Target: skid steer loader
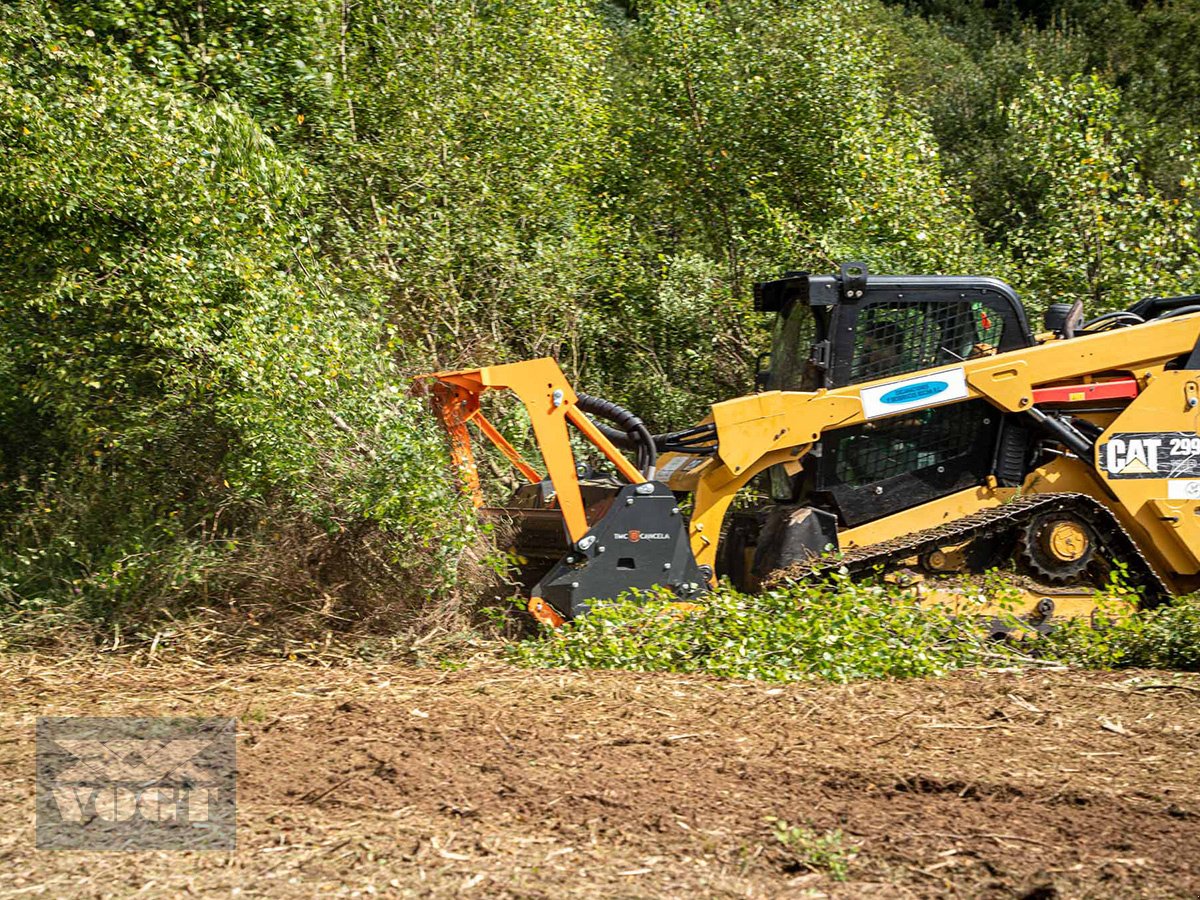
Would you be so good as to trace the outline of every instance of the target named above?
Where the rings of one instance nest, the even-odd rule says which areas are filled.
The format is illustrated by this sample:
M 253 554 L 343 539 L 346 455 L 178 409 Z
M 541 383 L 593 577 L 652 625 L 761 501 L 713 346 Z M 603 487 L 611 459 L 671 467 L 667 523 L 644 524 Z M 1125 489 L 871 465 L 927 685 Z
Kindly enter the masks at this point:
M 696 602 L 723 574 L 748 591 L 769 579 L 818 577 L 832 568 L 908 580 L 935 598 L 955 595 L 956 584 L 998 566 L 1020 598 L 1019 612 L 1033 628 L 1094 611 L 1096 590 L 1116 573 L 1145 606 L 1200 588 L 1200 295 L 1146 299 L 1129 309 L 1084 320 L 1081 305 L 1052 304 L 1037 335 L 1013 289 L 992 277 L 872 276 L 862 263 L 848 263 L 835 275 L 792 274 L 755 286 L 755 309 L 776 316 L 769 364 L 755 375 L 758 392 L 715 404 L 703 422 L 682 431 L 654 435 L 633 412 L 574 390 L 552 358 L 435 374 L 421 379 L 448 434 L 456 467 L 482 514 L 513 525 L 515 550 L 537 568 L 530 590 L 529 612 L 555 626 L 630 588 L 670 587 L 683 602 Z M 506 456 L 527 481 L 503 508 L 485 508 L 468 426 L 474 426 Z M 536 469 L 490 424 L 480 400 L 485 391 L 512 390 L 527 410 L 543 463 Z M 768 501 L 729 512 L 736 494 L 753 484 Z M 596 468 L 572 452 L 571 427 L 595 449 Z

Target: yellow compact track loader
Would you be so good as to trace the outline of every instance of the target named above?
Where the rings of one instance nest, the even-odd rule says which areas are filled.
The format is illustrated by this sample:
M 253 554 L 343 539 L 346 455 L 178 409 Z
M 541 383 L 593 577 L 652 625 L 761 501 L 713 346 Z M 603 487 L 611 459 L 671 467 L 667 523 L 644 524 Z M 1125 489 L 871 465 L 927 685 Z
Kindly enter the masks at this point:
M 1080 304 L 1049 306 L 1044 333 L 1034 335 L 1015 291 L 992 277 L 871 276 L 863 263 L 847 263 L 836 276 L 795 273 L 755 286 L 755 308 L 776 317 L 769 367 L 755 374 L 759 392 L 715 404 L 703 422 L 680 432 L 653 435 L 636 415 L 609 402 L 574 391 L 553 359 L 439 373 L 422 378 L 450 438 L 456 467 L 484 515 L 513 523 L 517 553 L 539 568 L 531 578 L 530 612 L 554 625 L 586 613 L 590 602 L 633 588 L 670 587 L 683 602 L 697 602 L 721 574 L 750 591 L 767 579 L 816 577 L 833 567 L 905 580 L 938 603 L 970 589 L 971 577 L 999 566 L 1021 598 L 1020 612 L 1032 628 L 1092 612 L 1096 587 L 1110 582 L 1115 570 L 1145 606 L 1200 588 L 1200 296 L 1153 298 L 1085 322 Z M 540 469 L 527 462 L 484 416 L 480 395 L 496 388 L 513 391 L 528 412 L 542 458 Z M 504 508 L 485 509 L 468 426 L 477 427 L 527 479 Z M 753 482 L 768 502 L 730 512 L 736 494 Z M 572 452 L 571 428 L 595 448 L 596 469 Z

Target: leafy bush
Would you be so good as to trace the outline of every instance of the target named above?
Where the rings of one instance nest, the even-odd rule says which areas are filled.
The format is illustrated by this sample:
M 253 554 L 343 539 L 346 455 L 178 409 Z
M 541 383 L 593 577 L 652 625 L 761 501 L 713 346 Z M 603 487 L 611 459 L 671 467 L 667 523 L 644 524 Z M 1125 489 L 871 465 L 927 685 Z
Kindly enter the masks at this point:
M 978 599 L 966 599 L 953 611 L 937 605 L 917 606 L 910 592 L 896 586 L 835 576 L 830 580 L 747 595 L 723 586 L 695 605 L 680 604 L 669 591 L 630 592 L 614 601 L 599 602 L 587 616 L 506 649 L 510 659 L 524 666 L 693 673 L 778 682 L 818 679 L 840 682 L 873 678 L 933 677 L 967 667 L 1061 663 L 1099 669 L 1138 667 L 1200 671 L 1200 597 L 1190 596 L 1152 610 L 1138 611 L 1129 605 L 1119 585 L 1098 595 L 1096 616 L 1061 621 L 1046 636 L 1027 633 L 1025 641 L 997 642 L 990 637 L 989 616 L 973 615 L 973 604 L 987 598 L 1004 608 L 1003 581 L 993 576 Z
M 1077 299 L 1088 301 L 1090 315 L 1126 307 L 1146 296 L 1191 292 L 1200 273 L 1200 244 L 1197 240 L 1197 213 L 1194 195 L 1183 202 L 1160 191 L 1144 173 L 1147 139 L 1140 130 L 1122 123 L 1120 92 L 1098 76 L 1061 79 L 1035 71 L 1007 107 L 1008 135 L 1003 151 L 1013 174 L 1007 226 L 1000 240 L 1014 259 L 1013 279 L 1035 298 L 1052 297 L 1061 302 Z M 1190 191 L 1200 182 L 1200 171 L 1189 139 L 1179 142 L 1169 163 L 1182 187 Z
M 596 606 L 587 616 L 510 649 L 511 657 L 522 665 L 576 668 L 620 668 L 641 671 L 691 672 L 778 682 L 819 678 L 842 682 L 865 678 L 937 676 L 956 669 L 1005 657 L 1004 647 L 991 643 L 980 626 L 967 615 L 956 617 L 942 607 L 920 608 L 899 588 L 838 578 L 833 581 L 788 587 L 750 596 L 722 586 L 695 608 L 680 608 L 668 592 L 634 593 Z
M 105 620 L 222 596 L 241 581 L 255 594 L 283 590 L 263 557 L 257 574 L 242 556 L 301 522 L 332 540 L 377 530 L 390 536 L 373 551 L 388 558 L 409 601 L 420 603 L 449 584 L 471 520 L 456 513 L 459 497 L 444 476 L 445 453 L 422 408 L 403 391 L 404 373 L 393 364 L 386 317 L 369 296 L 349 294 L 314 251 L 318 228 L 309 212 L 321 182 L 283 151 L 237 106 L 172 90 L 26 3 L 0 25 L 0 305 L 4 390 L 0 397 L 0 602 L 16 610 L 75 604 L 85 618 Z M 312 597 L 354 581 L 320 570 L 329 552 L 311 549 L 296 565 L 311 571 L 302 591 Z
M 1007 275 L 1032 306 L 1086 295 L 1096 311 L 1151 291 L 1188 291 L 1197 272 L 1195 114 L 1200 105 L 1194 11 L 1185 5 L 1056 0 L 1047 16 L 955 0 L 904 3 L 927 22 L 871 0 L 728 0 L 441 2 L 188 0 L 13 0 L 0 18 L 0 605 L 38 623 L 67 612 L 107 623 L 168 608 L 286 598 L 338 622 L 368 618 L 391 602 L 442 608 L 473 536 L 470 516 L 448 477 L 441 434 L 403 386 L 413 372 L 555 354 L 582 389 L 625 403 L 661 430 L 691 424 L 713 402 L 745 391 L 768 324 L 750 311 L 749 283 L 787 269 L 827 270 L 854 256 L 881 270 Z M 684 640 L 652 620 L 638 637 L 660 666 L 673 666 L 671 640 L 704 652 L 705 666 L 777 676 L 776 660 L 800 653 L 802 672 L 915 674 L 956 664 L 972 644 L 950 624 L 874 607 L 857 588 L 795 595 L 830 621 L 822 626 L 794 622 L 783 599 L 720 595 Z M 1187 657 L 1187 616 L 1175 612 L 1156 643 L 1173 660 Z M 1118 628 L 1107 634 L 1125 658 L 1150 658 L 1150 648 Z M 881 659 L 857 656 L 845 622 L 854 622 Z M 739 612 L 753 604 L 777 611 L 770 628 Z M 844 642 L 845 672 L 816 653 Z M 618 606 L 575 630 L 623 620 Z
M 1090 668 L 1115 668 L 1138 667 L 1200 671 L 1200 597 L 1192 595 L 1148 611 L 1136 612 L 1123 605 L 1110 605 L 1103 608 L 1093 622 L 1081 619 L 1065 623 L 1040 642 L 1039 650 L 1043 656 Z
M 755 353 L 766 348 L 769 322 L 751 313 L 751 282 L 792 269 L 829 270 L 847 258 L 865 259 L 875 271 L 941 271 L 990 268 L 961 196 L 943 179 L 938 151 L 927 122 L 912 102 L 893 91 L 889 77 L 904 38 L 880 6 L 855 0 L 780 4 L 757 0 L 715 6 L 698 0 L 654 0 L 637 4 L 637 22 L 622 28 L 612 53 L 611 153 L 597 172 L 602 253 L 595 266 L 603 281 L 588 306 L 584 347 L 591 390 L 627 403 L 658 428 L 678 427 L 706 413 L 708 404 L 749 391 Z

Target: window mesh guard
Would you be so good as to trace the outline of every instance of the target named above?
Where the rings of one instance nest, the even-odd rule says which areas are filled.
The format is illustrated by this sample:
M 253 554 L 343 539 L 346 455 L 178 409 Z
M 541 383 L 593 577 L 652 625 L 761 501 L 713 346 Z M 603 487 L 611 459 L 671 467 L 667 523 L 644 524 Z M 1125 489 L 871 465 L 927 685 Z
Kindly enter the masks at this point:
M 834 459 L 835 477 L 838 483 L 857 487 L 949 462 L 972 452 L 981 427 L 981 411 L 977 403 L 965 403 L 919 411 L 892 419 L 850 427 L 833 433 L 830 449 Z
M 1001 317 L 983 304 L 976 302 L 948 303 L 943 301 L 911 303 L 902 305 L 870 304 L 861 309 L 856 325 L 849 383 L 857 383 L 949 364 L 995 352 L 1000 343 L 1003 326 Z

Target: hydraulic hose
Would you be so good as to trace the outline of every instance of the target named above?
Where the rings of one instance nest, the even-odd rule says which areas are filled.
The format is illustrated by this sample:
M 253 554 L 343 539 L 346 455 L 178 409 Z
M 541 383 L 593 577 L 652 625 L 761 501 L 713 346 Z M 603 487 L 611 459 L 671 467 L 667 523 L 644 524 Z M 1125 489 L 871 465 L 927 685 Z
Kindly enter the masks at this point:
M 1079 330 L 1083 332 L 1090 332 L 1098 326 L 1104 324 L 1108 328 L 1123 325 L 1142 324 L 1145 320 L 1139 315 L 1126 311 L 1112 311 L 1101 315 L 1083 323 Z
M 610 401 L 578 392 L 578 408 L 585 414 L 610 421 L 617 425 L 617 429 L 610 428 L 601 423 L 595 423 L 602 434 L 618 446 L 636 450 L 639 468 L 646 479 L 654 479 L 658 451 L 653 435 L 638 416 Z
M 619 427 L 613 428 L 600 421 L 592 422 L 604 436 L 619 448 L 636 451 L 638 455 L 638 468 L 651 480 L 659 453 L 671 452 L 699 456 L 710 456 L 716 453 L 716 428 L 711 422 L 679 431 L 652 435 L 640 418 L 617 404 L 581 392 L 577 396 L 580 410 L 590 416 L 609 420 Z
M 1094 465 L 1095 453 L 1095 441 L 1091 440 L 1077 429 L 1055 416 L 1048 415 L 1035 407 L 1031 407 L 1024 411 L 1043 431 L 1072 451 L 1076 456 L 1089 465 Z
M 1188 305 L 1164 313 L 1156 317 L 1158 319 L 1166 319 L 1193 313 L 1200 311 L 1200 305 Z

